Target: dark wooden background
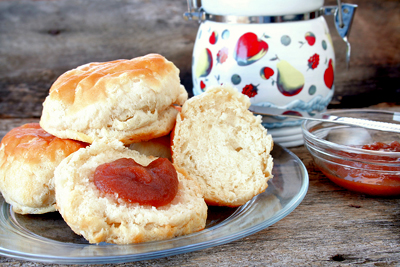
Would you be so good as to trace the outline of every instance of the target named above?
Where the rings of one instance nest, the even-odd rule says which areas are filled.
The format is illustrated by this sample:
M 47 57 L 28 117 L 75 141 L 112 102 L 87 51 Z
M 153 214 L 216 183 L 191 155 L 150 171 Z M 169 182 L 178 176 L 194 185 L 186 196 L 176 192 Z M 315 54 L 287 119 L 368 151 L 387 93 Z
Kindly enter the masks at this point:
M 107 61 L 119 58 L 131 58 L 154 52 L 162 54 L 177 65 L 181 72 L 181 81 L 191 93 L 191 54 L 198 26 L 197 22 L 186 22 L 182 16 L 187 7 L 184 0 L 0 0 L 0 139 L 11 129 L 28 122 L 37 122 L 41 114 L 42 103 L 55 79 L 64 72 L 85 63 L 96 61 Z M 400 266 L 399 199 L 374 198 L 352 193 L 333 184 L 318 170 L 305 146 L 290 149 L 302 160 L 308 170 L 310 182 L 308 193 L 299 207 L 278 223 L 254 235 L 226 244 L 190 253 L 130 264 L 121 264 L 120 266 L 308 266 Z M 329 108 L 376 107 L 399 111 L 400 97 L 400 0 L 349 0 L 349 3 L 359 4 L 350 37 L 352 48 L 351 68 L 347 71 L 345 65 L 345 46 L 333 26 L 333 17 L 327 17 L 336 51 L 336 91 Z M 60 266 L 38 263 L 33 263 L 0 256 L 0 266 Z M 336 5 L 336 0 L 326 0 L 324 5 Z
M 181 71 L 181 82 L 191 94 L 191 54 L 198 26 L 197 22 L 185 21 L 182 15 L 187 9 L 186 0 L 171 0 L 165 1 L 151 0 L 0 0 L 0 118 L 40 117 L 43 101 L 55 79 L 64 72 L 85 63 L 96 61 L 107 61 L 119 58 L 132 58 L 153 52 L 160 53 L 176 64 Z M 348 3 L 359 4 L 351 32 L 352 55 L 350 70 L 345 69 L 345 45 L 338 35 L 333 25 L 333 17 L 327 17 L 336 51 L 337 64 L 335 93 L 330 108 L 365 107 L 385 102 L 391 105 L 400 103 L 400 0 L 353 0 Z M 337 1 L 327 0 L 324 5 L 335 5 Z

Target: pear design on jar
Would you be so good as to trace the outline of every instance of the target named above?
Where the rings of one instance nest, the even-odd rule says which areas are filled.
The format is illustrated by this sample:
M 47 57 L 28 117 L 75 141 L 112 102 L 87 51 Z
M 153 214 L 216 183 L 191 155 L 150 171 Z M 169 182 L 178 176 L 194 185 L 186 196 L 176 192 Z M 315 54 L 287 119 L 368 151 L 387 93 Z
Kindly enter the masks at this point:
M 203 77 L 207 77 L 210 73 L 213 66 L 213 59 L 211 51 L 207 48 L 205 48 L 200 51 L 198 55 L 198 61 L 195 68 L 195 74 L 197 78 Z
M 280 92 L 285 96 L 292 96 L 296 95 L 301 92 L 303 88 L 305 83 L 305 79 L 303 74 L 289 63 L 288 61 L 284 60 L 280 60 L 277 64 L 277 87 Z

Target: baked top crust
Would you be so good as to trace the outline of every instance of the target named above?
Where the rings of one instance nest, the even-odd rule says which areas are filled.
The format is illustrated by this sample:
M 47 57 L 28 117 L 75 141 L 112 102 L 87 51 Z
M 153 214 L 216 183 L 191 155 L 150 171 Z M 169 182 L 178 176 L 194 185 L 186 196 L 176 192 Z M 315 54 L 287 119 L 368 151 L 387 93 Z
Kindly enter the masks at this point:
M 91 143 L 97 139 L 116 139 L 128 144 L 147 140 L 168 134 L 173 126 L 177 112 L 172 105 L 181 105 L 186 101 L 188 96 L 186 91 L 180 83 L 179 71 L 174 64 L 158 54 L 150 54 L 145 56 L 127 60 L 118 60 L 107 62 L 90 63 L 69 71 L 60 76 L 53 84 L 43 104 L 43 109 L 40 124 L 46 131 L 61 138 L 69 138 Z
M 12 205 L 14 212 L 22 214 L 38 214 L 55 211 L 54 205 L 55 203 L 54 180 L 54 170 L 63 159 L 81 148 L 85 147 L 87 144 L 72 140 L 58 138 L 46 132 L 40 127 L 38 123 L 29 123 L 13 129 L 5 135 L 0 144 L 0 189 L 6 201 Z
M 195 232 L 204 229 L 207 215 L 207 207 L 202 196 L 199 185 L 182 170 L 177 169 L 179 184 L 177 194 L 170 204 L 156 208 L 151 206 L 124 202 L 116 197 L 100 193 L 93 181 L 95 169 L 101 164 L 111 162 L 121 158 L 131 158 L 141 165 L 146 166 L 156 158 L 148 157 L 126 147 L 117 140 L 109 143 L 101 142 L 95 142 L 90 146 L 73 154 L 60 164 L 55 173 L 55 180 L 57 208 L 66 222 L 76 234 L 82 235 L 91 243 L 103 242 L 121 244 L 135 243 L 166 239 Z

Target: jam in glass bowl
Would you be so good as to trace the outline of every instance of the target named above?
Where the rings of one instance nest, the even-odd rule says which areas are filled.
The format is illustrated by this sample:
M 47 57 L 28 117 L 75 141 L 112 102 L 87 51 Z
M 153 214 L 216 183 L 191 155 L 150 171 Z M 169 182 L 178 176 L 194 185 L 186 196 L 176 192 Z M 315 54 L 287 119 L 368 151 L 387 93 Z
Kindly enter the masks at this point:
M 400 134 L 398 133 L 374 130 L 325 122 L 312 121 L 308 120 L 303 122 L 302 128 L 305 145 L 312 156 L 319 169 L 333 182 L 340 186 L 349 190 L 373 196 L 385 196 L 389 197 L 400 196 Z M 355 109 L 331 111 L 327 113 L 337 116 L 360 118 L 400 124 L 400 113 L 396 113 L 384 111 Z

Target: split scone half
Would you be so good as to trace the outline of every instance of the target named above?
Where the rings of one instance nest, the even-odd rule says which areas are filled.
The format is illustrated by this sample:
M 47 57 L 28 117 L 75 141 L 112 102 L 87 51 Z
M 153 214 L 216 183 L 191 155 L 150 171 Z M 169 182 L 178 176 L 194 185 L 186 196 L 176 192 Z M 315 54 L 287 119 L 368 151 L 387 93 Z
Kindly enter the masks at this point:
M 186 170 L 190 176 L 198 181 L 203 191 L 207 204 L 214 205 L 236 207 L 244 204 L 258 194 L 264 192 L 268 185 L 268 180 L 272 178 L 273 159 L 270 153 L 273 146 L 272 138 L 261 124 L 261 116 L 255 116 L 249 111 L 250 99 L 230 86 L 212 87 L 205 92 L 186 101 L 177 117 L 176 125 L 173 133 L 172 152 L 172 160 L 178 167 Z
M 38 123 L 28 123 L 13 129 L 4 136 L 0 144 L 0 190 L 6 202 L 12 205 L 13 211 L 20 214 L 41 214 L 55 211 L 55 206 L 54 171 L 61 161 L 78 150 L 87 146 L 87 144 L 78 141 L 58 138 L 44 131 Z
M 40 125 L 48 132 L 58 137 L 78 140 L 89 143 L 98 139 L 119 140 L 126 144 L 150 140 L 168 134 L 173 128 L 178 111 L 174 107 L 174 105 L 181 105 L 186 101 L 188 96 L 186 91 L 180 83 L 179 70 L 174 64 L 158 54 L 151 54 L 128 60 L 119 60 L 107 62 L 90 63 L 69 71 L 60 76 L 51 87 L 49 93 L 44 102 Z
M 167 203 L 163 203 L 159 206 L 127 200 L 124 196 L 124 188 L 130 187 L 126 180 L 115 181 L 123 186 L 116 191 L 114 189 L 107 191 L 97 183 L 97 172 L 101 166 L 123 159 L 132 159 L 141 166 L 149 166 L 156 158 L 146 156 L 128 148 L 118 141 L 113 141 L 109 143 L 101 142 L 95 142 L 85 149 L 80 150 L 64 160 L 57 168 L 55 172 L 56 206 L 65 221 L 76 234 L 81 235 L 91 243 L 98 243 L 103 242 L 119 244 L 126 244 L 168 239 L 174 237 L 196 232 L 204 229 L 207 215 L 207 206 L 202 196 L 200 188 L 196 181 L 190 178 L 185 171 L 173 168 L 176 173 L 178 182 L 175 194 Z M 126 176 L 126 172 L 131 172 L 130 167 L 123 169 L 114 169 L 104 182 L 108 182 L 115 175 L 122 174 Z M 143 198 L 147 197 L 148 180 L 140 184 L 141 188 L 137 193 L 143 193 Z M 162 195 L 163 188 L 158 188 L 154 193 Z M 146 171 L 142 169 L 136 174 L 140 176 Z M 167 159 L 162 159 L 171 164 Z

